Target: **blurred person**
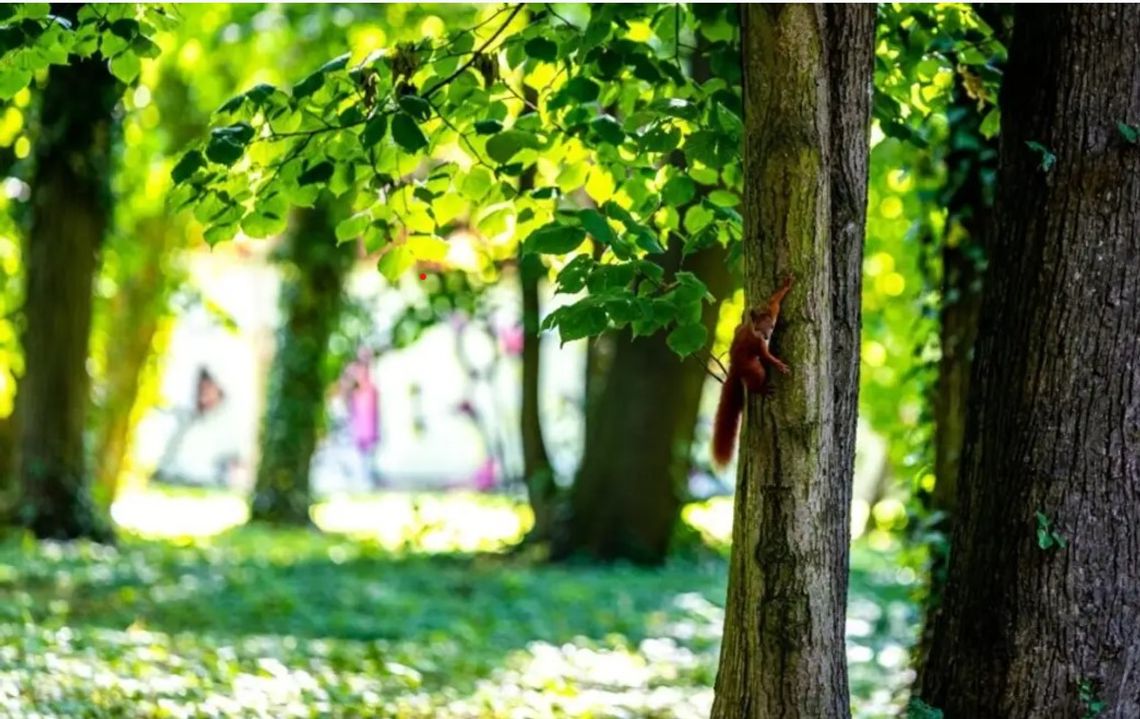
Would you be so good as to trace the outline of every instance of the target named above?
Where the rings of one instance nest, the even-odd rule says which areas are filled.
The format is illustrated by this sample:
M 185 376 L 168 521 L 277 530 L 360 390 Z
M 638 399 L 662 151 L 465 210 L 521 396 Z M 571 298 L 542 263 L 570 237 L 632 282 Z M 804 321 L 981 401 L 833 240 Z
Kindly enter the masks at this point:
M 342 389 L 344 402 L 348 415 L 348 425 L 354 445 L 363 466 L 364 472 L 374 488 L 379 488 L 384 484 L 373 460 L 373 453 L 380 440 L 379 421 L 379 391 L 371 375 L 372 353 L 366 348 L 360 348 L 356 359 L 347 366 L 342 381 Z

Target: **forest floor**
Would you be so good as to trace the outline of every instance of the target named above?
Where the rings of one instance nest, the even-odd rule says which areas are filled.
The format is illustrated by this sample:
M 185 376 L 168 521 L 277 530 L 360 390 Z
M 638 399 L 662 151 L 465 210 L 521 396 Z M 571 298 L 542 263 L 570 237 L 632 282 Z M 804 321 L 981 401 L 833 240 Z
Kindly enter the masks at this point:
M 523 510 L 505 499 L 467 495 L 400 496 L 327 503 L 316 512 L 321 527 L 353 529 L 357 534 L 239 527 L 203 537 L 187 534 L 187 516 L 221 525 L 232 498 L 193 493 L 174 495 L 151 495 L 151 510 L 116 511 L 138 520 L 115 548 L 86 544 L 35 543 L 14 537 L 0 543 L 0 716 L 7 717 L 482 717 L 707 717 L 712 698 L 726 577 L 727 500 L 690 506 L 685 516 L 709 544 L 686 548 L 664 568 L 549 566 L 493 553 L 521 532 Z M 856 717 L 896 716 L 909 679 L 907 651 L 917 627 L 915 572 L 900 564 L 901 549 L 887 536 L 854 543 L 847 644 Z M 379 516 L 385 519 L 367 535 L 358 532 Z

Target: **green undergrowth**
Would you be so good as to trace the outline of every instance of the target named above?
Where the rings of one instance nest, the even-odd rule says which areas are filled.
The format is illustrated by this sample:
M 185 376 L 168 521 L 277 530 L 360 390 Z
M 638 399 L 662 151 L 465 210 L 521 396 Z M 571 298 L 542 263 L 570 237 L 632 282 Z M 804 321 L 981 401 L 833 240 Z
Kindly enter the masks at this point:
M 147 538 L 125 531 L 117 548 L 80 543 L 67 545 L 10 538 L 0 544 L 0 717 L 706 717 L 710 708 L 719 644 L 727 566 L 721 551 L 686 552 L 660 570 L 620 566 L 544 566 L 521 556 L 441 549 L 436 537 L 429 552 L 414 534 L 394 548 L 382 537 L 240 526 L 212 536 Z M 856 716 L 887 716 L 897 711 L 906 679 L 906 652 L 915 622 L 913 578 L 898 568 L 889 548 L 874 550 L 863 540 L 854 548 L 848 645 Z M 500 509 L 502 500 L 459 495 L 429 501 L 459 504 L 443 514 L 460 516 Z M 717 528 L 701 527 L 699 536 L 724 536 Z M 176 506 L 206 500 L 183 495 Z

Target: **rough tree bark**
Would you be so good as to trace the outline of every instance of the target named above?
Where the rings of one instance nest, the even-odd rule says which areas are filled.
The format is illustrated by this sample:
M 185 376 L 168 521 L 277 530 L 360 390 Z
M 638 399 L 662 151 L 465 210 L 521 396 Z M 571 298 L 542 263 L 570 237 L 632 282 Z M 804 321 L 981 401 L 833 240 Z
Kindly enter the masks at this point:
M 745 118 L 745 289 L 749 302 L 764 301 L 785 271 L 793 273 L 797 282 L 785 303 L 774 350 L 792 366 L 792 375 L 779 377 L 772 400 L 749 399 L 743 424 L 725 628 L 712 717 L 844 717 L 850 713 L 844 635 L 850 525 L 849 512 L 857 403 L 862 239 L 864 230 L 874 15 L 874 6 L 743 6 Z
M 1014 35 L 1002 95 L 1003 112 L 998 200 L 988 240 L 989 264 L 973 372 L 949 578 L 919 696 L 948 717 L 1097 717 L 1117 719 L 1140 716 L 1140 280 L 1140 148 L 1126 142 L 1116 123 L 1140 123 L 1140 8 L 1130 6 L 1058 5 L 1015 8 Z M 1026 142 L 1041 143 L 1055 159 L 1050 169 Z M 1036 533 L 1043 521 L 1047 548 Z
M 86 366 L 92 310 L 92 281 L 110 216 L 110 182 L 114 107 L 122 90 L 102 59 L 73 60 L 70 64 L 51 68 L 40 111 L 41 130 L 35 145 L 35 167 L 31 193 L 32 216 L 24 259 L 26 279 L 23 344 L 26 370 L 19 384 L 16 410 L 19 414 L 18 471 L 21 488 L 21 519 L 38 538 L 110 538 L 110 528 L 92 503 L 82 437 L 88 407 L 89 379 Z M 74 19 L 78 6 L 61 6 L 60 13 Z
M 325 367 L 329 339 L 338 321 L 343 301 L 343 281 L 353 259 L 351 243 L 337 246 L 333 233 L 332 210 L 325 202 L 319 202 L 315 208 L 299 211 L 287 236 L 283 262 L 286 275 L 281 297 L 282 319 L 275 356 L 270 372 L 255 488 L 251 506 L 251 519 L 283 524 L 310 525 L 310 466 L 324 412 L 325 394 L 329 379 Z

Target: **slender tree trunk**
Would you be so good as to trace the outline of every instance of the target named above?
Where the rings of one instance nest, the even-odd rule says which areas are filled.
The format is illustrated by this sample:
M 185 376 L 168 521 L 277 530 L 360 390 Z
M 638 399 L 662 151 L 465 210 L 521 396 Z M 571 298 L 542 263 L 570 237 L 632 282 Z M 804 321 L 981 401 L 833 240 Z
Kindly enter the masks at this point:
M 874 6 L 749 5 L 743 8 L 745 119 L 745 285 L 748 302 L 764 301 L 785 271 L 794 274 L 796 284 L 786 300 L 775 340 L 775 353 L 790 363 L 793 374 L 777 379 L 776 394 L 770 401 L 751 396 L 745 408 L 724 635 L 712 717 L 848 717 L 849 711 L 844 629 L 850 528 L 850 503 L 857 396 L 860 275 L 865 212 Z
M 26 369 L 19 386 L 17 402 L 20 428 L 18 470 L 22 492 L 21 518 L 37 537 L 68 539 L 81 537 L 110 538 L 109 528 L 92 503 L 84 451 L 84 426 L 88 407 L 89 379 L 86 367 L 92 310 L 92 285 L 99 250 L 110 219 L 111 138 L 114 127 L 113 109 L 122 89 L 101 59 L 86 59 L 51 68 L 42 101 L 31 198 L 32 216 L 25 257 L 26 280 L 23 345 Z M 74 18 L 76 6 L 63 6 L 61 12 Z
M 919 696 L 948 717 L 1095 717 L 1117 719 L 1140 716 L 1140 346 L 1140 149 L 1124 140 L 1117 122 L 1140 123 L 1140 8 L 1130 6 L 1058 5 L 1016 8 L 1013 42 L 1002 97 L 1003 114 L 998 200 L 988 246 L 990 256 L 973 373 L 948 582 Z M 1054 159 L 1049 170 L 1027 142 L 1040 143 Z
M 534 524 L 528 536 L 529 541 L 543 542 L 550 539 L 555 504 L 558 491 L 542 431 L 541 410 L 541 353 L 539 283 L 543 268 L 537 255 L 525 255 L 519 265 L 519 277 L 522 299 L 522 320 L 524 336 L 522 355 L 522 395 L 520 425 L 524 464 L 524 480 L 534 518 Z
M 520 244 L 519 278 L 521 295 L 523 335 L 520 428 L 524 465 L 524 482 L 535 522 L 527 537 L 527 542 L 545 542 L 551 538 L 558 491 L 543 435 L 541 405 L 541 349 L 539 283 L 546 270 L 539 255 L 531 254 L 523 255 Z M 535 167 L 530 165 L 520 178 L 519 192 L 528 192 L 534 188 Z M 537 103 L 538 93 L 534 88 L 524 84 L 524 97 L 528 103 Z
M 311 500 L 310 467 L 325 409 L 325 395 L 330 379 L 325 367 L 329 339 L 338 321 L 343 301 L 343 281 L 352 261 L 352 244 L 336 246 L 330 207 L 319 202 L 315 209 L 300 210 L 288 235 L 284 266 L 286 278 L 281 299 L 282 321 L 267 390 L 267 402 L 260 443 L 260 457 L 251 509 L 251 519 L 277 523 L 309 525 Z

